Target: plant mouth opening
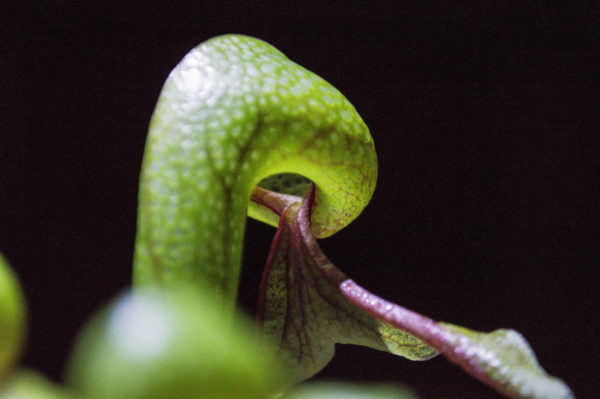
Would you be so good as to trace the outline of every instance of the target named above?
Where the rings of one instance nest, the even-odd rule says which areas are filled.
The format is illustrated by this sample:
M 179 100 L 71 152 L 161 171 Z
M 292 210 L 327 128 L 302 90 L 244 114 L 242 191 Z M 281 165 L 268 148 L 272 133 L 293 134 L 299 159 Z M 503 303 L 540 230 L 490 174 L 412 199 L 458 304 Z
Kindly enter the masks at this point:
M 301 175 L 293 173 L 282 173 L 269 176 L 265 178 L 258 183 L 259 187 L 272 191 L 284 194 L 293 195 L 302 198 L 305 196 L 312 183 L 311 180 Z

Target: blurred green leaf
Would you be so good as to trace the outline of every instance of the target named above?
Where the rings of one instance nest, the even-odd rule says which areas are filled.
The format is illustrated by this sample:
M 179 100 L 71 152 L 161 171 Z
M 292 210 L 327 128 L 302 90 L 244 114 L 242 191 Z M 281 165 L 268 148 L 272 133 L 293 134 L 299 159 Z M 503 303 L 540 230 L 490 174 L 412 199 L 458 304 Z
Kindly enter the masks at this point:
M 0 391 L 0 399 L 78 399 L 78 397 L 70 393 L 66 390 L 56 385 L 42 376 L 32 371 L 26 370 L 21 370 L 14 375 Z
M 380 384 L 360 384 L 340 382 L 317 382 L 313 383 L 308 383 L 300 384 L 285 395 L 282 399 L 417 399 L 417 396 L 405 388 L 390 385 Z
M 121 296 L 87 326 L 78 340 L 68 371 L 68 381 L 77 391 L 91 399 L 169 399 L 173 398 L 250 399 L 262 399 L 283 389 L 284 381 L 274 363 L 273 351 L 259 343 L 254 327 L 245 320 L 235 319 L 232 325 L 231 316 L 225 317 L 212 301 L 202 296 L 196 290 L 180 287 L 175 290 L 166 291 L 155 288 L 138 289 Z
M 25 329 L 25 304 L 19 283 L 16 276 L 0 253 L 0 380 L 8 373 L 20 355 L 23 345 Z

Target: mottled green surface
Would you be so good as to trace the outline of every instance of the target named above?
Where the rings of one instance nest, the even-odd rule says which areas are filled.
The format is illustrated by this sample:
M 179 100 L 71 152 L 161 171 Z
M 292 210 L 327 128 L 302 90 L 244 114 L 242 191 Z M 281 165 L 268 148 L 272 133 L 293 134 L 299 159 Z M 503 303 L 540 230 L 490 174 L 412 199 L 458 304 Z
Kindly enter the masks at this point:
M 316 207 L 312 217 L 313 231 L 317 237 L 325 237 L 344 227 L 358 215 L 370 199 L 375 186 L 377 162 L 372 139 L 366 126 L 354 108 L 339 91 L 316 75 L 291 61 L 275 48 L 261 40 L 237 35 L 226 35 L 209 40 L 191 51 L 171 73 L 164 86 L 152 119 L 145 152 L 140 185 L 138 227 L 133 278 L 137 284 L 157 283 L 170 284 L 180 281 L 207 283 L 215 298 L 219 298 L 229 310 L 233 308 L 237 287 L 246 214 L 272 224 L 275 219 L 266 217 L 253 205 L 248 206 L 251 190 L 262 179 L 273 174 L 291 172 L 305 176 L 317 184 Z
M 14 364 L 20 354 L 23 345 L 25 325 L 25 308 L 24 301 L 18 280 L 0 253 L 0 381 Z
M 25 370 L 21 370 L 10 379 L 4 387 L 0 391 L 0 399 L 82 399 L 63 388 L 56 385 L 42 376 L 32 371 Z
M 149 288 L 141 288 L 125 295 L 115 301 L 86 327 L 77 342 L 67 373 L 67 381 L 74 390 L 89 399 L 172 399 L 176 398 L 203 399 L 265 399 L 286 385 L 274 364 L 273 351 L 259 341 L 250 322 L 236 317 L 233 321 L 226 317 L 212 301 L 188 287 L 179 286 L 176 290 Z

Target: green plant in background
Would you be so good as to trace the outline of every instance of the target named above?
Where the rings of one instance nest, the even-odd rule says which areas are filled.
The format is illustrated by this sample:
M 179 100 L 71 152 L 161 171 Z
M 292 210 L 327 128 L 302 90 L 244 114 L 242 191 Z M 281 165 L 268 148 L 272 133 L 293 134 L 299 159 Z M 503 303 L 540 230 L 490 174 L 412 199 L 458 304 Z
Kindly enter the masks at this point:
M 25 321 L 24 303 L 22 293 L 16 277 L 3 257 L 0 254 L 0 378 L 4 377 L 10 370 L 15 362 L 21 351 L 24 339 Z
M 255 399 L 264 398 L 283 389 L 286 381 L 274 366 L 273 351 L 259 342 L 247 320 L 236 318 L 232 324 L 222 314 L 219 308 L 208 298 L 187 286 L 181 286 L 175 291 L 149 287 L 130 292 L 120 297 L 103 313 L 93 320 L 84 332 L 76 347 L 68 372 L 68 379 L 73 387 L 87 397 L 100 399 L 121 398 L 151 398 L 155 399 L 208 397 L 216 399 L 240 398 Z
M 91 399 L 196 397 L 201 398 L 257 398 L 283 396 L 293 399 L 319 397 L 412 397 L 407 391 L 387 387 L 309 386 L 285 393 L 291 385 L 313 376 L 333 358 L 335 343 L 359 344 L 415 360 L 425 360 L 440 354 L 507 397 L 568 398 L 573 395 L 563 382 L 544 373 L 525 339 L 513 330 L 498 330 L 487 334 L 436 321 L 377 297 L 350 280 L 325 257 L 314 238 L 329 237 L 356 218 L 371 198 L 377 177 L 377 160 L 370 132 L 350 102 L 327 82 L 295 63 L 269 44 L 247 36 L 227 35 L 211 39 L 191 51 L 171 73 L 164 86 L 151 122 L 140 179 L 138 226 L 134 264 L 134 290 L 117 300 L 85 329 L 76 346 L 68 373 L 69 385 L 82 397 Z M 263 275 L 257 316 L 259 335 L 235 309 L 246 215 L 278 227 Z
M 71 392 L 56 385 L 35 372 L 28 370 L 19 370 L 5 382 L 0 394 L 0 399 L 83 399 Z
M 74 399 L 67 392 L 47 381 L 36 373 L 26 370 L 14 370 L 14 366 L 21 352 L 25 336 L 25 306 L 21 289 L 15 275 L 4 258 L 0 254 L 0 399 Z

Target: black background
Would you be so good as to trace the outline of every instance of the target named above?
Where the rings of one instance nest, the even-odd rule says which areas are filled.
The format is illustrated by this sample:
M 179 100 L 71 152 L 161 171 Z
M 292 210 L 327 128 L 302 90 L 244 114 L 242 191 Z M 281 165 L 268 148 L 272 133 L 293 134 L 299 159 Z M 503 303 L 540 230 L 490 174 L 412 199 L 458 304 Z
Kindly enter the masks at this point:
M 327 79 L 350 99 L 371 129 L 379 156 L 380 175 L 373 201 L 352 225 L 322 243 L 323 251 L 346 273 L 381 296 L 438 319 L 486 331 L 508 326 L 528 337 L 542 365 L 552 374 L 562 377 L 580 398 L 597 396 L 599 311 L 598 180 L 599 159 L 597 79 L 600 8 L 558 7 L 528 2 L 465 6 L 442 1 L 357 3 L 293 2 L 112 2 L 51 2 L 1 1 L 0 12 L 0 247 L 19 274 L 29 303 L 29 340 L 23 363 L 58 379 L 77 331 L 95 309 L 129 284 L 136 219 L 137 182 L 148 122 L 165 77 L 187 51 L 204 40 L 222 33 L 246 33 L 270 42 L 295 61 Z M 424 398 L 495 397 L 493 392 L 441 358 L 417 363 L 359 347 L 339 347 L 334 361 L 317 377 L 400 382 L 414 387 Z M 249 221 L 240 301 L 252 308 L 273 228 Z

